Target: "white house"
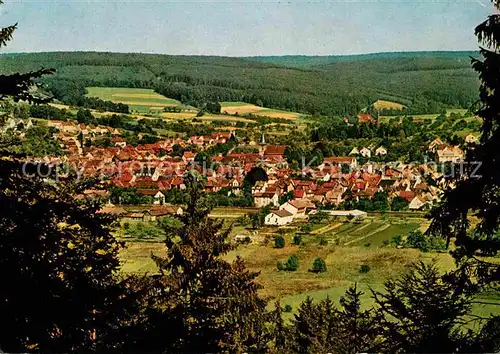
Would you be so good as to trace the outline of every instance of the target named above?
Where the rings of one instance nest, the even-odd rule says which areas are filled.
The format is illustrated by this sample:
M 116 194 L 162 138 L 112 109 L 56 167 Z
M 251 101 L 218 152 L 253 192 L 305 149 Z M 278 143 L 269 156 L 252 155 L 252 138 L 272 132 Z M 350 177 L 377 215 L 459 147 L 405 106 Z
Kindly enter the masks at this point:
M 160 191 L 158 191 L 154 196 L 154 200 L 153 204 L 156 205 L 161 205 L 165 204 L 165 195 Z
M 413 198 L 413 199 L 410 203 L 408 207 L 411 210 L 419 210 L 427 203 L 423 201 L 418 197 L 417 196 Z
M 292 222 L 293 220 L 293 214 L 285 210 L 275 210 L 268 214 L 265 218 L 265 225 L 272 225 L 281 226 L 286 225 Z
M 477 137 L 471 134 L 470 134 L 465 137 L 465 142 L 470 144 L 474 144 L 478 143 L 478 141 Z
M 264 207 L 268 205 L 279 206 L 279 197 L 277 193 L 273 192 L 259 192 L 254 194 L 254 200 L 255 206 L 260 208 Z
M 360 154 L 364 157 L 371 157 L 371 150 L 365 147 L 364 147 L 360 150 Z
M 439 163 L 444 163 L 448 162 L 457 163 L 462 161 L 464 157 L 464 154 L 462 150 L 457 146 L 447 146 L 437 150 L 438 160 Z
M 387 150 L 382 146 L 380 146 L 380 147 L 376 149 L 375 154 L 375 155 L 379 156 L 383 156 L 387 155 Z
M 289 201 L 279 207 L 280 210 L 285 210 L 292 214 L 294 219 L 295 218 L 305 218 L 308 210 L 315 210 L 316 206 L 310 201 L 306 199 L 297 200 L 295 199 L 290 201 Z
M 358 155 L 360 153 L 357 147 L 354 147 L 349 154 L 350 155 Z

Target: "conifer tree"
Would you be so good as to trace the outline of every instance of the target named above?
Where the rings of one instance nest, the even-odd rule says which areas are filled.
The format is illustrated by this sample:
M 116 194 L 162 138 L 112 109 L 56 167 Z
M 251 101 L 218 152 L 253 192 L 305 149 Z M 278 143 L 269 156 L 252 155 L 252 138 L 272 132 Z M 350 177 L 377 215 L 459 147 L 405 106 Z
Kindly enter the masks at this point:
M 230 228 L 224 228 L 223 222 L 208 218 L 210 206 L 206 198 L 202 195 L 203 183 L 200 177 L 194 174 L 190 174 L 185 177 L 188 199 L 187 207 L 183 215 L 178 218 L 185 225 L 180 229 L 165 229 L 166 237 L 167 257 L 154 257 L 161 271 L 157 288 L 159 302 L 150 312 L 150 321 L 143 334 L 138 334 L 135 344 L 137 349 L 155 351 L 210 352 L 222 351 L 239 352 L 246 350 L 263 350 L 267 344 L 264 328 L 265 302 L 256 294 L 259 287 L 254 281 L 258 274 L 247 270 L 243 262 L 239 256 L 232 264 L 221 258 L 235 247 L 226 241 L 230 233 Z
M 479 285 L 500 281 L 500 267 L 496 264 L 489 262 L 481 256 L 496 254 L 500 249 L 500 239 L 498 235 L 500 216 L 500 100 L 500 14 L 492 14 L 488 19 L 476 27 L 475 33 L 482 46 L 479 50 L 483 60 L 472 59 L 473 67 L 478 73 L 481 81 L 480 92 L 480 106 L 477 114 L 483 121 L 481 132 L 480 144 L 468 150 L 465 165 L 461 174 L 459 167 L 455 168 L 456 175 L 449 181 L 450 187 L 445 193 L 441 205 L 431 212 L 432 222 L 430 232 L 446 238 L 448 245 L 453 238 L 457 247 L 453 253 L 460 267 L 461 279 L 465 281 L 462 286 L 471 285 L 473 278 Z M 476 227 L 471 227 L 471 220 L 473 216 L 480 220 Z M 500 2 L 494 0 L 493 5 L 500 10 Z
M 384 337 L 387 348 L 395 352 L 455 352 L 464 346 L 470 339 L 466 332 L 461 332 L 461 327 L 467 323 L 466 315 L 471 311 L 471 297 L 461 289 L 456 289 L 441 276 L 434 264 L 417 263 L 405 274 L 395 280 L 386 281 L 384 292 L 373 292 L 374 298 L 384 317 L 380 334 Z
M 111 234 L 115 219 L 109 215 L 97 213 L 101 205 L 96 201 L 75 199 L 75 195 L 83 193 L 90 183 L 67 180 L 63 183 L 48 183 L 35 176 L 27 177 L 20 173 L 18 162 L 3 159 L 0 163 L 0 228 L 2 232 L 0 244 L 0 310 L 2 321 L 9 325 L 4 327 L 0 336 L 0 349 L 10 352 L 42 351 L 49 352 L 90 351 L 114 346 L 113 333 L 132 318 L 136 302 L 128 291 L 128 282 L 118 278 L 117 271 L 120 265 L 118 254 L 121 245 Z
M 129 288 L 133 285 L 131 279 L 120 279 L 117 273 L 119 266 L 118 252 L 121 246 L 111 234 L 116 219 L 109 215 L 97 213 L 101 202 L 93 200 L 81 200 L 74 197 L 93 185 L 95 181 L 78 181 L 72 175 L 59 184 L 49 172 L 51 167 L 40 164 L 31 169 L 24 169 L 22 161 L 7 151 L 10 144 L 15 143 L 13 137 L 0 140 L 0 228 L 2 232 L 0 240 L 0 316 L 4 325 L 0 337 L 0 349 L 9 352 L 56 352 L 89 351 L 116 348 L 123 339 L 116 336 L 118 329 L 129 323 L 136 313 L 138 303 Z M 0 75 L 0 102 L 6 98 L 37 103 L 46 100 L 33 91 L 36 78 L 54 71 L 43 69 L 35 72 L 20 74 Z M 0 48 L 11 39 L 17 25 L 0 29 Z
M 275 308 L 269 315 L 269 321 L 272 327 L 270 335 L 271 345 L 270 352 L 275 353 L 284 353 L 288 348 L 287 344 L 289 339 L 289 329 L 285 324 L 283 318 L 283 310 L 279 302 L 275 302 Z
M 380 324 L 383 317 L 372 308 L 365 310 L 361 309 L 361 297 L 364 293 L 357 290 L 357 283 L 346 291 L 345 296 L 341 297 L 340 302 L 341 308 L 337 314 L 337 327 L 335 344 L 332 343 L 335 352 L 342 353 L 350 353 L 373 352 L 390 349 L 384 346 L 384 342 L 380 335 L 381 331 Z

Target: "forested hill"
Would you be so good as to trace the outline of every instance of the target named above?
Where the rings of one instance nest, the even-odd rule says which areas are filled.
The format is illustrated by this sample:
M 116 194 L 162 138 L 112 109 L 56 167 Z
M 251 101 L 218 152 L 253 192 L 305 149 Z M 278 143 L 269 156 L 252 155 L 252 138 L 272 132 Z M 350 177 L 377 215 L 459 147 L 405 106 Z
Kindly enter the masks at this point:
M 478 58 L 480 53 L 476 51 L 423 51 L 419 52 L 396 52 L 376 53 L 352 55 L 337 55 L 319 56 L 297 55 L 271 56 L 263 56 L 245 57 L 246 60 L 256 62 L 272 64 L 289 67 L 302 68 L 315 68 L 320 69 L 330 64 L 359 61 L 370 61 L 375 68 L 378 65 L 388 66 L 385 61 L 395 59 L 400 62 L 408 65 L 411 63 L 416 66 L 421 66 L 421 69 L 426 70 L 425 65 L 429 63 L 434 65 L 441 61 L 447 67 L 464 67 L 464 64 L 469 67 L 471 57 Z
M 271 57 L 237 58 L 202 56 L 182 56 L 83 52 L 59 53 L 8 54 L 0 55 L 0 72 L 26 71 L 46 67 L 56 68 L 58 74 L 45 80 L 48 88 L 63 102 L 72 103 L 84 94 L 87 86 L 113 86 L 151 88 L 168 97 L 177 99 L 187 104 L 201 106 L 206 102 L 221 101 L 244 101 L 268 107 L 322 115 L 343 115 L 355 113 L 379 99 L 391 100 L 408 106 L 412 113 L 434 113 L 447 107 L 468 108 L 477 100 L 478 84 L 477 74 L 470 67 L 470 56 L 478 54 L 468 52 L 395 53 L 332 57 Z

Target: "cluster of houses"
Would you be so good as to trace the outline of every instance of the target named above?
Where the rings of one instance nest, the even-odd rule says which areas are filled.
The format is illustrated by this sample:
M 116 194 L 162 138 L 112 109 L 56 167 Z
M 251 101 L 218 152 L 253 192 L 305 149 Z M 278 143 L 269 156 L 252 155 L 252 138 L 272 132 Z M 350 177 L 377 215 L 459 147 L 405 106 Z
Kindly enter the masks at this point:
M 372 157 L 372 150 L 375 148 L 369 147 L 370 148 L 364 147 L 358 150 L 358 147 L 354 147 L 349 154 L 351 157 L 351 155 L 356 156 L 361 156 L 369 158 Z M 381 146 L 374 150 L 374 155 L 377 156 L 384 156 L 388 153 L 386 148 L 382 146 Z
M 429 144 L 429 151 L 436 153 L 437 162 L 442 163 L 458 163 L 464 160 L 464 153 L 459 146 L 454 146 L 446 144 L 438 137 Z M 477 139 L 474 135 L 470 134 L 465 139 L 466 143 L 471 144 L 477 143 Z
M 211 146 L 225 143 L 234 136 L 234 132 L 215 132 L 208 136 L 194 136 L 187 138 L 164 139 L 153 144 L 128 145 L 117 128 L 90 126 L 73 122 L 48 121 L 49 126 L 58 129 L 56 137 L 68 154 L 61 157 L 46 157 L 42 160 L 47 163 L 70 165 L 85 176 L 107 176 L 109 183 L 120 188 L 134 188 L 138 194 L 151 196 L 155 206 L 162 206 L 166 203 L 164 191 L 172 189 L 185 190 L 184 175 L 193 168 L 206 177 L 205 188 L 206 192 L 221 192 L 237 195 L 242 193 L 246 174 L 257 168 L 264 170 L 266 176 L 257 181 L 251 188 L 255 206 L 260 207 L 271 205 L 277 209 L 266 217 L 266 224 L 285 224 L 296 218 L 300 218 L 320 205 L 339 205 L 348 200 L 371 199 L 378 192 L 385 192 L 390 199 L 397 197 L 407 199 L 410 210 L 421 210 L 439 199 L 440 189 L 427 183 L 426 178 L 438 179 L 441 175 L 436 167 L 430 164 L 414 165 L 400 163 L 390 164 L 369 162 L 359 165 L 356 156 L 372 157 L 372 152 L 377 156 L 387 155 L 387 149 L 382 146 L 354 148 L 348 156 L 326 157 L 320 166 L 303 168 L 300 172 L 292 170 L 285 158 L 286 146 L 261 145 L 259 152 L 251 153 L 230 153 L 213 156 L 205 167 L 195 162 L 197 153 Z M 463 152 L 459 147 L 446 145 L 438 138 L 429 145 L 428 150 L 435 152 L 440 162 L 460 162 L 463 158 Z M 112 147 L 82 147 L 82 135 L 92 137 L 105 135 L 111 137 Z M 284 196 L 292 200 L 283 204 L 279 204 Z M 468 137 L 470 144 L 474 137 Z M 178 154 L 178 147 L 184 148 Z M 10 126 L 18 125 L 13 121 Z

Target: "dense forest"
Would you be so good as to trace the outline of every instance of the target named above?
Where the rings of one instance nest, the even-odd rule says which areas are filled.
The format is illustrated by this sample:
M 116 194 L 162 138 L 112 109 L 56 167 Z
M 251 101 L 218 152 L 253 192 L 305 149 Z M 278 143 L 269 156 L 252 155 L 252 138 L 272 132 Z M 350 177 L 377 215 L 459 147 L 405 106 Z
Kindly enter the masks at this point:
M 196 56 L 180 56 L 83 52 L 57 53 L 9 54 L 0 55 L 0 72 L 5 73 L 35 70 L 41 67 L 56 69 L 57 75 L 44 79 L 45 87 L 59 100 L 69 104 L 98 109 L 110 108 L 114 112 L 127 113 L 123 107 L 84 98 L 86 86 L 153 88 L 159 93 L 178 100 L 185 104 L 201 107 L 209 102 L 232 101 L 243 101 L 272 108 L 290 110 L 309 114 L 342 116 L 356 113 L 381 98 L 407 105 L 411 114 L 435 113 L 449 107 L 468 108 L 477 101 L 479 82 L 470 65 L 471 57 L 476 56 L 475 52 L 394 53 L 353 56 L 325 57 L 265 57 L 239 58 Z

